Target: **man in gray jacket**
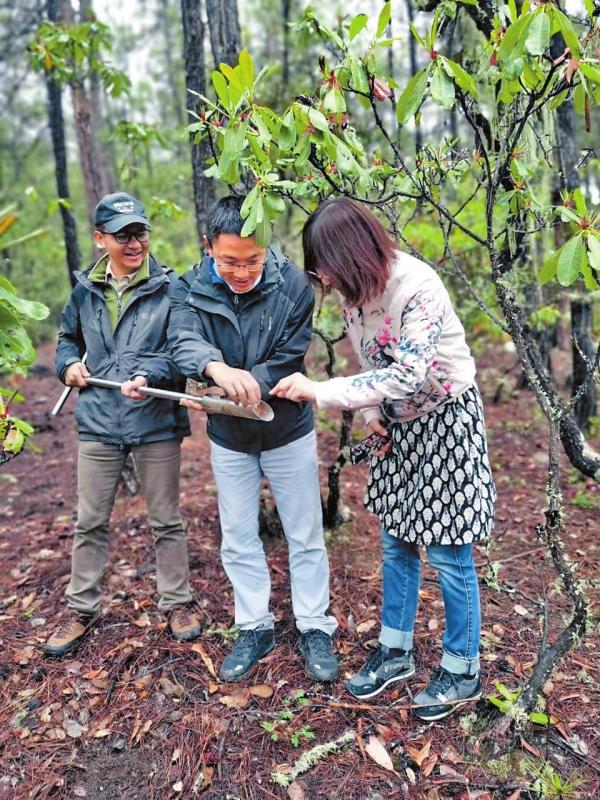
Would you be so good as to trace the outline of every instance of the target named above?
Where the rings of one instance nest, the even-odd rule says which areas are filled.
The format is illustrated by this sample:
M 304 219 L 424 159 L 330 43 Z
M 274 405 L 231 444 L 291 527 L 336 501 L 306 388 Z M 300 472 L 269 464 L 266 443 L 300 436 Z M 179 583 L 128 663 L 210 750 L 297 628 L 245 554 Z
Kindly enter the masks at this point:
M 172 387 L 181 381 L 166 348 L 172 284 L 169 274 L 149 253 L 150 226 L 142 203 L 123 192 L 105 196 L 95 209 L 96 243 L 107 252 L 85 272 L 75 273 L 78 281 L 63 311 L 56 356 L 56 373 L 66 385 L 80 388 L 76 409 L 80 443 L 78 461 L 78 511 L 72 555 L 71 576 L 66 592 L 68 613 L 46 643 L 45 654 L 56 656 L 73 651 L 99 618 L 101 601 L 100 582 L 107 561 L 109 520 L 119 479 L 128 452 L 133 454 L 155 541 L 159 608 L 167 613 L 172 636 L 183 642 L 200 635 L 200 623 L 194 610 L 188 575 L 188 552 L 179 507 L 180 441 L 190 432 L 186 411 L 173 402 L 149 397 L 138 391 L 143 385 Z M 90 375 L 124 383 L 122 394 L 88 385 Z
M 301 637 L 299 644 L 309 677 L 319 681 L 331 681 L 337 676 L 337 661 L 332 648 L 332 635 L 338 624 L 328 612 L 329 596 L 328 561 L 323 536 L 316 443 L 311 406 L 271 398 L 268 391 L 283 377 L 303 368 L 303 361 L 310 342 L 314 295 L 305 275 L 274 246 L 261 248 L 253 237 L 241 237 L 243 222 L 240 212 L 244 198 L 231 196 L 218 201 L 208 213 L 204 260 L 181 278 L 174 292 L 169 333 L 170 348 L 178 370 L 189 377 L 212 381 L 224 389 L 228 396 L 250 406 L 263 399 L 272 403 L 276 418 L 270 423 L 209 414 L 208 435 L 211 441 L 211 462 L 217 486 L 222 537 L 221 558 L 234 590 L 235 620 L 241 631 L 230 654 L 225 659 L 219 672 L 224 681 L 239 681 L 248 675 L 260 659 L 274 647 L 274 615 L 269 611 L 270 587 L 269 572 L 258 529 L 259 498 L 262 475 L 269 479 L 288 544 L 293 610 Z

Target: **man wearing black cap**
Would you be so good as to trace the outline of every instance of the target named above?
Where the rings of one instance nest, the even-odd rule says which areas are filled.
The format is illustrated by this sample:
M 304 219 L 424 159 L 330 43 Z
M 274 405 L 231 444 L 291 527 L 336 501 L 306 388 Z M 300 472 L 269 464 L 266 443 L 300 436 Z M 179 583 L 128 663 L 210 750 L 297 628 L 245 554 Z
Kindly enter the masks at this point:
M 165 346 L 170 304 L 170 271 L 161 267 L 149 253 L 150 227 L 143 205 L 131 195 L 121 192 L 103 197 L 95 211 L 95 241 L 105 252 L 87 271 L 75 273 L 78 281 L 63 311 L 56 356 L 56 372 L 66 385 L 80 388 L 76 411 L 80 441 L 78 463 L 78 512 L 72 555 L 71 577 L 66 592 L 68 610 L 62 622 L 46 642 L 45 654 L 57 656 L 73 651 L 99 618 L 101 601 L 100 583 L 107 559 L 109 518 L 113 507 L 118 480 L 128 452 L 133 454 L 155 539 L 159 608 L 167 613 L 172 636 L 183 642 L 199 636 L 200 626 L 189 585 L 187 544 L 179 510 L 180 441 L 190 432 L 185 410 L 172 401 L 148 397 L 139 392 L 140 386 L 173 387 L 181 381 Z M 88 385 L 90 375 L 124 383 L 121 394 Z

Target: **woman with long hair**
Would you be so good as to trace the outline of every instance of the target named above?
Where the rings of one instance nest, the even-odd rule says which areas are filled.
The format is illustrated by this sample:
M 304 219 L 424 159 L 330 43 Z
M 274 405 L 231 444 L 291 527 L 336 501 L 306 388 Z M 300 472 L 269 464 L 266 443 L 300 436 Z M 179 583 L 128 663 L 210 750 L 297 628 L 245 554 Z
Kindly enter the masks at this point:
M 413 632 L 418 600 L 420 571 L 419 546 L 425 546 L 429 563 L 437 571 L 444 602 L 446 620 L 441 665 L 432 671 L 428 686 L 414 697 L 415 714 L 426 721 L 442 719 L 464 703 L 482 695 L 479 668 L 480 613 L 479 591 L 471 544 L 487 539 L 493 526 L 495 490 L 489 464 L 481 398 L 475 382 L 475 364 L 465 340 L 464 331 L 442 282 L 431 267 L 401 251 L 375 216 L 363 204 L 344 197 L 324 201 L 308 219 L 303 230 L 305 269 L 311 280 L 326 292 L 335 289 L 341 296 L 348 333 L 363 373 L 316 383 L 298 372 L 281 380 L 270 393 L 296 401 L 309 400 L 322 409 L 362 409 L 369 432 L 380 436 L 378 448 L 372 452 L 364 505 L 379 517 L 383 552 L 383 600 L 379 647 L 345 686 L 356 698 L 372 698 L 391 684 L 414 675 Z

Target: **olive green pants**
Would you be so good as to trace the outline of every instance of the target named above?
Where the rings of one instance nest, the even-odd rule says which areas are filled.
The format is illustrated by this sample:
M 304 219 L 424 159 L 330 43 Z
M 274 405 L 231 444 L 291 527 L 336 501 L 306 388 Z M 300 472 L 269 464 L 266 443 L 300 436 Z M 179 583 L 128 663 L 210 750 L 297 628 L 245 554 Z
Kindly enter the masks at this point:
M 78 461 L 78 513 L 72 553 L 71 580 L 65 592 L 69 608 L 80 613 L 94 613 L 102 603 L 100 585 L 108 555 L 109 521 L 113 507 L 119 478 L 128 452 L 118 446 L 92 441 L 80 441 Z M 179 512 L 180 444 L 177 439 L 143 444 L 131 448 L 148 513 L 148 519 L 154 535 L 159 608 L 165 610 L 192 600 L 189 579 L 188 555 L 184 528 Z

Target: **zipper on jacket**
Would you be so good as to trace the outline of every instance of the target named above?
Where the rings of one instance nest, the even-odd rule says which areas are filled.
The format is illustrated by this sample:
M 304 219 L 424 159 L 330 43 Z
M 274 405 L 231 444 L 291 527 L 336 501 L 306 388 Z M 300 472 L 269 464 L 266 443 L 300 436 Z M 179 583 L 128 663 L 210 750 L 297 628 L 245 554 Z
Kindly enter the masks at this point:
M 110 350 L 106 341 L 103 329 L 102 320 L 102 308 L 98 308 L 98 315 L 97 313 L 99 327 L 102 341 L 106 351 L 110 356 Z
M 132 322 L 126 343 L 129 347 L 134 330 L 135 326 L 137 325 L 137 321 L 139 312 L 139 303 L 136 307 Z
M 256 350 L 255 361 L 258 361 L 260 350 L 260 344 L 262 336 L 264 325 L 264 320 L 266 312 L 267 311 L 263 310 L 260 317 L 258 337 L 257 346 Z

